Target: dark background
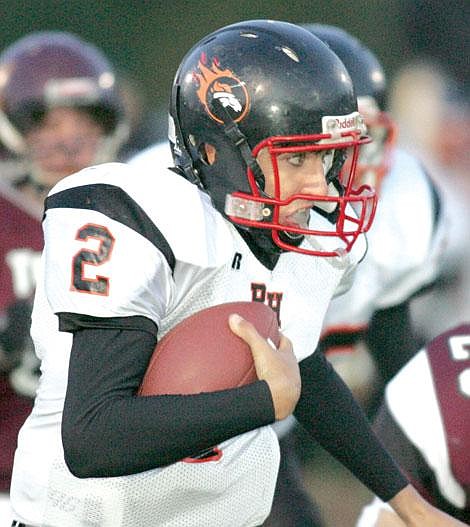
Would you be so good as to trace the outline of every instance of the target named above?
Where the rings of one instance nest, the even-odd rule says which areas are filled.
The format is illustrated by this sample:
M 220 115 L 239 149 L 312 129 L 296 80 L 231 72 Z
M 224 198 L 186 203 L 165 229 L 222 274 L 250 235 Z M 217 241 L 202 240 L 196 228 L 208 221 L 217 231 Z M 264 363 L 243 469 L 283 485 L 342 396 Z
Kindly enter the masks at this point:
M 155 127 L 159 134 L 165 134 L 167 101 L 174 73 L 185 53 L 203 36 L 219 27 L 245 19 L 256 18 L 271 18 L 297 23 L 317 22 L 340 26 L 359 38 L 374 51 L 383 65 L 388 78 L 392 80 L 399 69 L 417 57 L 427 57 L 441 63 L 448 72 L 464 86 L 468 97 L 470 4 L 469 0 L 448 0 L 443 7 L 441 0 L 296 0 L 239 0 L 193 1 L 171 0 L 162 1 L 124 0 L 0 0 L 0 17 L 1 23 L 0 50 L 30 32 L 41 30 L 64 30 L 72 32 L 100 47 L 132 88 L 138 108 L 145 113 L 148 128 L 158 121 Z
M 146 104 L 155 108 L 165 106 L 173 75 L 179 62 L 190 47 L 207 33 L 220 27 L 243 19 L 256 18 L 271 18 L 300 23 L 317 22 L 339 25 L 360 38 L 375 51 L 384 64 L 387 73 L 390 77 L 401 64 L 413 57 L 414 51 L 407 43 L 407 31 L 410 15 L 414 20 L 413 7 L 421 3 L 402 0 L 342 1 L 329 0 L 325 1 L 228 0 L 207 2 L 172 0 L 162 1 L 114 0 L 46 0 L 24 1 L 0 0 L 1 31 L 0 44 L 1 50 L 27 33 L 38 30 L 66 30 L 77 34 L 101 47 L 118 69 L 124 71 L 132 80 L 140 85 L 140 91 Z M 436 17 L 443 16 L 440 9 Z M 433 3 L 428 1 L 423 3 L 429 6 Z
M 394 2 L 377 0 L 373 2 L 321 1 L 307 1 L 297 0 L 293 2 L 271 0 L 237 1 L 230 0 L 206 2 L 173 0 L 162 1 L 64 0 L 60 1 L 40 0 L 26 2 L 6 0 L 0 0 L 1 22 L 1 49 L 30 31 L 49 29 L 61 29 L 73 32 L 101 47 L 113 62 L 141 81 L 147 100 L 156 104 L 166 97 L 175 69 L 186 51 L 204 35 L 217 28 L 243 19 L 256 18 L 272 18 L 295 22 L 322 22 L 343 25 L 364 38 L 393 69 L 401 59 L 399 27 Z M 394 51 L 390 48 L 389 43 L 393 44 Z

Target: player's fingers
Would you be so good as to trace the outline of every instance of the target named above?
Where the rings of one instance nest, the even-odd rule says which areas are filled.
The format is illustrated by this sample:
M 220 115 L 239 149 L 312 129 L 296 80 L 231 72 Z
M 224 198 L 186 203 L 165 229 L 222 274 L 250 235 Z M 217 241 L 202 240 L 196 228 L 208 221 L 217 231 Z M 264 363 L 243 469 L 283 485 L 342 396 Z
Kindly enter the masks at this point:
M 282 353 L 293 353 L 293 350 L 292 341 L 285 336 L 281 333 L 280 336 L 280 341 L 278 350 Z
M 236 313 L 229 316 L 229 325 L 232 331 L 249 345 L 252 353 L 258 378 L 267 382 L 271 393 L 276 420 L 286 418 L 294 409 L 300 395 L 301 385 L 299 368 L 293 352 L 291 340 L 281 334 L 280 344 L 277 351 L 274 345 L 260 335 L 252 324 L 245 320 Z
M 260 341 L 266 342 L 264 338 L 260 335 L 253 324 L 248 321 L 244 319 L 238 314 L 234 313 L 229 316 L 229 324 L 230 328 L 236 335 L 242 339 L 252 348 L 256 345 L 260 345 Z
M 254 325 L 237 314 L 232 314 L 229 318 L 229 325 L 232 331 L 246 342 L 255 353 L 261 345 L 264 350 L 268 350 L 265 345 L 267 342 L 272 350 L 276 351 L 276 346 L 271 339 L 265 339 L 259 334 Z M 291 341 L 281 333 L 278 351 L 284 354 L 293 355 L 293 347 Z

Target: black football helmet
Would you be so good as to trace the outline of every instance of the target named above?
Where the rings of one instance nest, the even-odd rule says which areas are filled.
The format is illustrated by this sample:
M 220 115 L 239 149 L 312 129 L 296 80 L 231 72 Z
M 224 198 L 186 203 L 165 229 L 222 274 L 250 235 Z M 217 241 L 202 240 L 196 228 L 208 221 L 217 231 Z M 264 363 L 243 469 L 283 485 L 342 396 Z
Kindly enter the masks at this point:
M 310 33 L 296 25 L 280 21 L 254 20 L 234 24 L 218 30 L 204 38 L 187 53 L 176 74 L 171 94 L 169 136 L 175 164 L 184 177 L 197 184 L 211 196 L 214 206 L 242 230 L 258 240 L 268 238 L 270 248 L 275 251 L 290 250 L 306 254 L 333 256 L 349 251 L 358 235 L 369 228 L 375 211 L 375 192 L 368 187 L 353 188 L 351 175 L 340 175 L 347 149 L 352 148 L 357 159 L 358 146 L 369 140 L 363 133 L 365 128 L 359 114 L 351 80 L 343 64 L 329 48 Z M 291 196 L 288 200 L 281 200 L 277 158 L 283 152 L 329 151 L 334 153 L 326 174 L 329 190 L 329 196 L 309 194 Z M 321 227 L 309 225 L 306 229 L 279 224 L 279 209 L 296 199 L 312 201 L 312 209 L 322 216 Z M 268 148 L 276 180 L 276 196 L 267 196 L 264 191 L 264 176 L 255 157 L 264 148 Z M 328 248 L 308 246 L 301 241 L 312 235 L 323 239 Z M 207 143 L 216 148 L 215 162 L 208 162 L 204 147 Z M 351 210 L 350 203 L 355 203 L 356 214 Z M 355 161 L 350 168 L 353 176 Z
M 106 140 L 100 149 L 98 162 L 113 158 L 119 147 L 128 136 L 128 125 L 121 95 L 117 88 L 113 68 L 105 56 L 94 46 L 69 33 L 57 31 L 45 31 L 32 33 L 9 46 L 0 54 L 0 139 L 14 154 L 25 155 L 26 149 L 23 134 L 31 128 L 42 114 L 50 108 L 61 106 L 86 108 L 106 132 Z
M 395 124 L 386 110 L 386 94 L 387 86 L 385 73 L 381 64 L 373 52 L 357 39 L 339 27 L 321 24 L 306 24 L 302 26 L 327 44 L 337 55 L 345 65 L 352 79 L 358 101 L 358 108 L 366 123 L 368 130 L 368 134 L 372 137 L 373 141 L 361 149 L 357 169 L 357 176 L 361 181 L 378 189 L 383 178 L 389 170 L 391 161 L 391 154 L 396 143 L 397 130 Z

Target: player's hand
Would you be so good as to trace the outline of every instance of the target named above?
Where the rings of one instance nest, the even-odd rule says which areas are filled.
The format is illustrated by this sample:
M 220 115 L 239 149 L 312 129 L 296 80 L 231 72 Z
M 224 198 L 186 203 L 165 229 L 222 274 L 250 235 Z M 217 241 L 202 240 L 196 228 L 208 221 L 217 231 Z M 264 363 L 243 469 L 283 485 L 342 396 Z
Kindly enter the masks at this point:
M 407 527 L 464 527 L 467 525 L 432 506 L 416 491 L 412 485 L 408 485 L 403 489 L 392 499 L 388 502 L 392 507 Z
M 281 335 L 280 344 L 278 350 L 260 335 L 252 324 L 235 313 L 229 317 L 230 329 L 250 346 L 252 353 L 258 378 L 267 382 L 271 391 L 274 407 L 276 420 L 283 419 L 292 413 L 300 396 L 301 384 L 300 373 L 297 361 L 293 351 L 292 342 L 286 337 Z

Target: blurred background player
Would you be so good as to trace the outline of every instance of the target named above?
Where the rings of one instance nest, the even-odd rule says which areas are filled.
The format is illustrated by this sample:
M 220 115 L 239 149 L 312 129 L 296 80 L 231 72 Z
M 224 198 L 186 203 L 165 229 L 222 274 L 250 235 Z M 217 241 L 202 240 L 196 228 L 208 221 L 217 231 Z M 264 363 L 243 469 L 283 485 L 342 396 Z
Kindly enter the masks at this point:
M 352 288 L 345 294 L 334 299 L 330 305 L 325 322 L 320 347 L 371 415 L 375 412 L 384 385 L 419 348 L 420 343 L 410 320 L 410 302 L 414 295 L 434 282 L 443 264 L 442 252 L 447 226 L 441 193 L 418 160 L 396 145 L 397 129 L 386 108 L 387 85 L 384 71 L 376 56 L 358 40 L 339 27 L 320 24 L 307 24 L 302 26 L 328 44 L 345 65 L 354 83 L 360 112 L 364 117 L 373 142 L 361 147 L 357 176 L 378 190 L 379 200 L 374 224 L 368 234 L 368 252 L 358 268 Z M 286 525 L 299 526 L 307 524 L 305 518 L 309 517 L 310 525 L 322 525 L 316 508 L 303 487 L 296 450 L 297 437 L 292 431 L 293 424 L 287 423 L 277 431 L 281 437 L 281 452 L 283 456 L 271 515 L 265 525 L 271 527 Z M 304 503 L 304 507 L 289 507 L 290 502 Z
M 445 245 L 448 234 L 448 218 L 445 200 L 441 190 L 427 172 L 422 162 L 397 144 L 397 129 L 390 115 L 386 110 L 386 81 L 383 68 L 373 53 L 354 37 L 334 26 L 312 24 L 306 27 L 329 45 L 346 66 L 355 86 L 359 110 L 364 117 L 373 142 L 363 148 L 360 154 L 358 177 L 374 187 L 380 193 L 375 222 L 368 235 L 368 251 L 350 291 L 334 299 L 327 314 L 322 341 L 322 349 L 334 360 L 334 351 L 341 350 L 353 351 L 346 357 L 353 360 L 357 350 L 366 349 L 373 357 L 378 376 L 376 383 L 380 389 L 421 346 L 410 321 L 410 303 L 413 297 L 432 285 L 445 265 Z
M 115 83 L 115 74 L 109 62 L 100 50 L 71 34 L 62 32 L 38 32 L 24 37 L 5 50 L 0 57 L 0 93 L 1 97 L 0 138 L 5 146 L 20 159 L 24 167 L 24 173 L 13 181 L 16 187 L 35 198 L 43 200 L 49 189 L 62 178 L 88 165 L 116 159 L 118 150 L 129 133 L 128 123 L 124 118 L 124 107 Z
M 418 153 L 427 152 L 423 160 L 435 174 L 452 203 L 451 214 L 452 225 L 448 251 L 451 257 L 443 275 L 434 288 L 414 301 L 412 305 L 412 318 L 424 341 L 428 341 L 458 323 L 467 321 L 470 310 L 470 245 L 467 240 L 470 224 L 469 204 L 470 196 L 470 72 L 468 60 L 470 53 L 470 40 L 467 33 L 470 23 L 470 3 L 463 0 L 455 0 L 444 6 L 436 0 L 406 0 L 399 3 L 405 32 L 404 50 L 408 59 L 397 72 L 391 87 L 390 106 L 404 133 L 399 136 L 399 141 L 408 141 L 411 136 L 410 146 Z
M 374 423 L 374 429 L 418 490 L 432 503 L 461 521 L 470 523 L 470 421 L 468 417 L 470 413 L 470 323 L 452 328 L 435 338 L 406 364 L 387 385 L 383 401 Z M 363 510 L 356 527 L 402 527 L 403 523 L 387 505 L 377 498 Z
M 15 42 L 0 55 L 0 139 L 4 147 L 9 148 L 8 167 L 17 167 L 4 174 L 0 163 L 0 220 L 2 227 L 0 242 L 0 511 L 0 525 L 8 519 L 8 493 L 18 430 L 30 411 L 37 384 L 39 364 L 33 351 L 29 335 L 31 307 L 36 281 L 36 271 L 43 244 L 41 223 L 44 198 L 51 187 L 64 177 L 89 165 L 115 159 L 127 135 L 127 120 L 120 93 L 116 85 L 114 69 L 105 56 L 97 48 L 69 33 L 45 31 L 31 34 Z
M 29 336 L 31 305 L 35 285 L 36 265 L 39 261 L 42 244 L 41 214 L 35 202 L 27 198 L 5 184 L 0 183 L 0 220 L 2 227 L 2 234 L 0 240 L 0 435 L 0 527 L 6 527 L 11 524 L 8 495 L 17 433 L 24 420 L 30 411 L 37 381 L 37 364 Z

